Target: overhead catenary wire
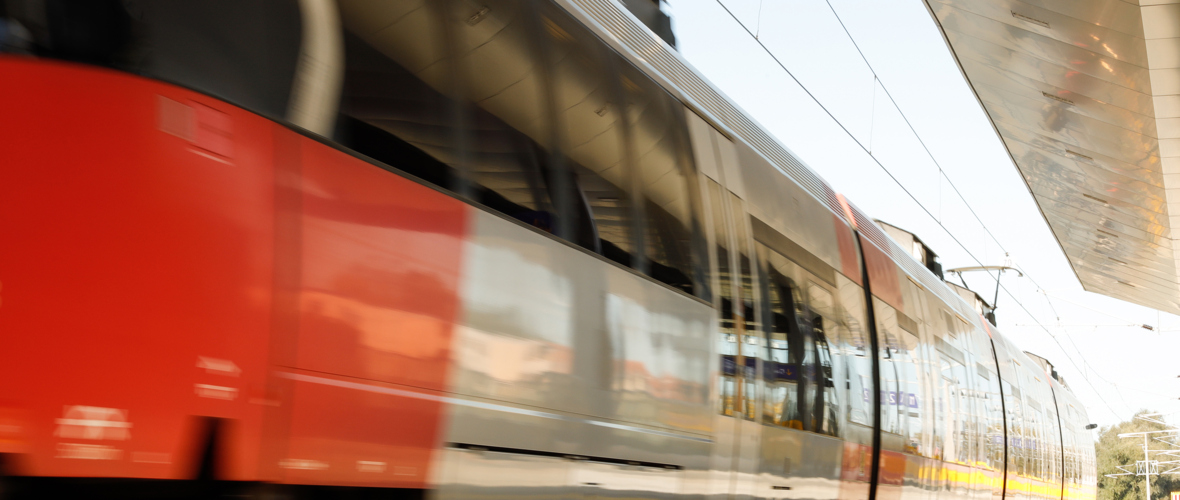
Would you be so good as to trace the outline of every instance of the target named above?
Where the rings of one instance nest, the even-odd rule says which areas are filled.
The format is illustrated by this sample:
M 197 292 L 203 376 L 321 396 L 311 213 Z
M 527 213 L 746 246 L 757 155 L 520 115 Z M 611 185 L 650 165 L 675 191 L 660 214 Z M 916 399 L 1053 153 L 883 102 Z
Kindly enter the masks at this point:
M 825 0 L 826 3 L 840 26 L 873 76 L 875 83 L 879 85 L 907 126 L 926 154 L 936 166 L 941 176 L 946 179 L 947 183 L 963 203 L 971 214 L 996 245 L 1007 255 L 1009 254 L 1003 245 L 982 220 L 972 206 L 965 198 L 951 179 L 946 174 L 941 165 L 930 150 L 891 94 L 870 63 L 830 0 Z M 1005 287 L 1001 286 L 999 275 L 993 277 L 998 287 L 1002 288 L 1005 292 L 1016 303 L 1047 333 L 1074 367 L 1079 369 L 1082 373 L 1087 383 L 1102 400 L 1105 404 L 1106 402 L 1099 392 L 1088 379 L 1088 372 L 1077 364 L 1065 349 L 1058 339 L 1056 335 L 1041 322 L 1024 306 L 1023 302 L 1016 297 Z M 1025 277 L 1042 292 L 1045 297 L 1047 303 L 1058 321 L 1060 323 L 1060 317 L 1044 289 L 1030 274 L 1021 270 Z M 954 239 L 957 244 L 973 258 L 976 262 L 980 262 L 959 240 L 950 233 L 949 229 L 944 226 L 939 218 L 935 218 L 923 205 L 923 210 L 934 219 L 943 230 Z M 1099 375 L 1096 370 L 1092 370 L 1095 376 L 1107 383 L 1115 387 L 1120 386 Z M 1121 392 L 1119 392 L 1119 398 L 1128 409 L 1133 412 L 1134 408 L 1127 403 Z M 1074 347 L 1077 352 L 1081 355 L 1081 351 L 1073 341 L 1073 338 L 1066 337 Z M 921 202 L 914 196 L 910 195 L 914 202 L 922 206 Z M 891 174 L 890 176 L 900 187 L 900 182 Z M 877 161 L 876 162 L 881 168 L 885 169 L 884 165 Z M 1107 404 L 1108 410 L 1115 414 L 1113 409 Z M 1088 363 L 1083 359 L 1082 366 L 1088 366 Z M 1065 301 L 1076 305 L 1073 301 Z M 803 85 L 796 80 L 801 87 Z M 834 120 L 836 118 L 829 113 Z M 1081 306 L 1092 310 L 1092 308 Z
M 946 175 L 945 171 L 930 150 L 891 94 L 870 63 L 830 0 L 825 1 L 833 15 L 867 67 L 873 75 L 875 84 L 879 84 L 882 90 L 889 99 L 915 138 L 920 144 L 927 155 L 936 166 L 941 176 L 946 179 L 948 184 L 963 203 L 971 214 L 996 245 L 1007 255 L 1009 254 L 1003 245 L 982 220 L 972 206 L 965 198 L 951 179 Z M 997 287 L 1001 288 L 1038 324 L 1054 341 L 1066 357 L 1076 368 L 1080 368 L 1054 334 L 1029 311 L 1020 300 L 1011 293 L 1007 288 L 1002 286 L 998 275 L 993 278 L 996 282 Z M 1060 324 L 1060 316 L 1044 288 L 1028 273 L 1020 270 L 1029 281 L 1041 291 L 1045 298 L 1047 304 Z M 1057 297 L 1061 300 L 1112 317 L 1116 317 L 1107 313 Z M 1093 374 L 1106 383 L 1117 388 L 1118 384 L 1114 383 L 1102 376 L 1094 369 Z M 1134 408 L 1127 402 L 1120 391 L 1119 398 L 1128 409 L 1133 412 Z M 1087 377 L 1086 381 L 1096 393 L 1100 395 L 1097 390 L 1088 379 L 1088 374 L 1086 370 L 1082 370 L 1083 377 Z M 1067 340 L 1072 344 L 1077 352 L 1081 355 L 1081 351 L 1077 346 L 1073 339 L 1067 336 Z M 978 262 L 979 260 L 973 255 L 952 235 L 953 239 Z M 935 219 L 939 226 L 950 235 L 949 229 L 943 226 L 940 219 Z M 1083 355 L 1082 365 L 1088 367 L 1089 363 L 1086 362 Z M 911 195 L 912 199 L 921 206 L 921 202 Z M 880 167 L 885 168 L 881 163 L 877 162 Z M 930 215 L 928 209 L 926 214 Z M 899 183 L 895 177 L 895 182 Z
M 1082 366 L 1089 369 L 1089 371 L 1083 371 L 1082 376 L 1089 384 L 1089 373 L 1091 372 L 1099 379 L 1117 388 L 1120 386 L 1101 376 L 1097 371 L 1090 367 L 1090 365 L 1082 354 L 1080 349 L 1074 341 L 1072 336 L 1067 335 L 1066 338 L 1074 348 L 1077 353 L 1082 356 Z M 1122 391 L 1118 391 L 1117 393 L 1120 399 L 1127 408 L 1133 411 L 1134 409 L 1126 400 Z M 1093 327 L 1093 332 L 1097 333 L 1097 327 Z M 1066 353 L 1067 359 L 1070 356 Z
M 791 79 L 809 96 L 858 147 L 867 154 L 871 160 L 910 198 L 914 201 L 923 212 L 928 216 L 973 260 L 980 266 L 986 265 L 973 253 L 915 196 L 877 157 L 873 156 L 870 150 L 816 97 L 756 35 L 724 3 L 723 0 L 715 0 L 718 4 Z M 1079 372 L 1084 372 L 1067 352 L 1062 344 L 1052 332 L 1032 314 L 1024 304 L 1020 302 L 1014 294 L 1001 284 L 998 277 L 988 269 L 988 273 L 1001 289 L 1031 318 L 1044 330 L 1057 345 L 1066 358 Z M 1097 388 L 1087 379 L 1083 378 L 1099 399 L 1114 416 L 1118 417 L 1120 413 L 1115 410 Z M 951 182 L 949 178 L 942 174 L 960 197 L 994 241 L 995 237 L 986 227 L 975 212 L 961 195 Z M 876 77 L 876 73 L 872 69 L 860 48 L 844 26 L 845 33 L 850 39 L 865 62 Z M 877 81 L 903 117 L 905 116 L 878 78 Z M 832 11 L 843 28 L 843 22 L 832 7 Z M 1044 289 L 1030 277 L 1030 281 L 1039 288 Z M 917 135 L 911 124 L 910 129 Z M 940 173 L 942 173 L 941 165 L 939 167 Z M 1124 406 L 1129 407 L 1124 400 Z M 909 124 L 908 118 L 904 120 Z M 931 154 L 927 148 L 927 154 Z M 1134 413 L 1133 408 L 1129 412 Z
M 875 81 L 880 87 L 904 121 L 927 155 L 935 165 L 941 176 L 946 179 L 947 183 L 964 204 L 973 217 L 988 235 L 1004 253 L 1008 253 L 1000 241 L 987 227 L 974 209 L 946 173 L 907 117 L 873 68 L 830 1 L 825 0 L 837 21 L 873 76 Z
M 1073 347 L 1075 351 L 1081 356 L 1083 369 L 1081 375 L 1086 382 L 1093 388 L 1094 388 L 1093 384 L 1089 381 L 1089 375 L 1092 370 L 1094 375 L 1106 383 L 1117 388 L 1119 385 L 1114 383 L 1103 377 L 1096 370 L 1092 369 L 1082 353 L 1081 349 L 1079 348 L 1074 340 L 1073 336 L 1066 335 L 1066 338 Z M 1062 324 L 1060 315 L 1046 291 L 1038 287 L 1037 292 L 1042 295 L 1046 303 L 1052 312 L 1056 322 L 1054 325 L 1059 328 L 1063 328 L 1067 325 Z M 1123 403 L 1128 409 L 1133 410 L 1133 407 L 1127 403 L 1121 392 L 1118 394 Z M 1063 348 L 1063 352 L 1075 367 L 1077 366 L 1070 355 Z M 1129 326 L 1139 327 L 1143 325 L 1129 323 L 1125 325 L 1111 325 L 1114 326 L 1124 326 L 1131 327 Z M 1091 310 L 1098 311 L 1091 308 L 1069 301 L 1065 301 L 1067 302 Z M 1038 324 L 1033 326 L 1044 326 L 1039 324 L 1039 320 L 1033 318 Z M 1051 335 L 1056 342 L 1055 335 Z M 1035 280 L 1030 279 L 1035 285 Z M 1017 303 L 1021 303 L 1018 299 Z M 1016 325 L 1020 327 L 1024 325 Z M 1060 343 L 1057 344 L 1061 347 Z M 1089 326 L 1095 326 L 1094 324 Z
M 834 17 L 873 76 L 875 82 L 879 85 L 886 96 L 890 101 L 926 154 L 936 166 L 941 176 L 946 179 L 947 183 L 963 203 L 976 221 L 984 231 L 1005 255 L 1010 255 L 1008 251 L 983 221 L 952 180 L 946 175 L 945 171 L 901 108 L 878 75 L 832 4 L 830 0 L 825 0 Z M 1029 273 L 1019 269 L 1038 289 L 1043 289 Z M 1055 316 L 1057 316 L 1056 311 L 1046 293 L 1046 299 Z M 999 284 L 999 279 L 998 275 L 992 278 Z M 1005 289 L 1013 299 L 1020 303 L 1012 294 Z M 911 195 L 915 202 L 921 205 L 920 201 Z M 942 227 L 941 220 L 935 219 Z

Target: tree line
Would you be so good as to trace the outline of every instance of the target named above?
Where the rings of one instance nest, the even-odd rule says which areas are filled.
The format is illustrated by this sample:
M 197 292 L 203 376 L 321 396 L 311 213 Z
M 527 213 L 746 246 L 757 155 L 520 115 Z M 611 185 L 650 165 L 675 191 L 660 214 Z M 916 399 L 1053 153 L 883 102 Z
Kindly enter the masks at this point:
M 1138 418 L 1142 415 L 1156 413 L 1141 409 L 1132 419 L 1113 426 L 1102 427 L 1096 446 L 1098 500 L 1150 500 L 1145 497 L 1145 482 L 1143 477 L 1132 475 L 1109 477 L 1104 475 L 1123 473 L 1117 466 L 1128 466 L 1128 470 L 1135 471 L 1135 462 L 1144 460 L 1143 437 L 1118 438 L 1118 434 L 1166 430 L 1172 427 Z M 1180 474 L 1176 475 L 1151 476 L 1151 500 L 1168 500 L 1171 491 L 1180 491 Z M 1148 450 L 1159 450 L 1180 449 L 1153 438 L 1170 435 L 1161 433 L 1149 436 Z M 1158 456 L 1162 454 L 1151 452 L 1152 458 L 1161 461 L 1180 460 L 1180 457 Z M 1179 464 L 1160 464 L 1160 473 L 1179 465 Z M 1180 432 L 1175 435 L 1180 438 Z

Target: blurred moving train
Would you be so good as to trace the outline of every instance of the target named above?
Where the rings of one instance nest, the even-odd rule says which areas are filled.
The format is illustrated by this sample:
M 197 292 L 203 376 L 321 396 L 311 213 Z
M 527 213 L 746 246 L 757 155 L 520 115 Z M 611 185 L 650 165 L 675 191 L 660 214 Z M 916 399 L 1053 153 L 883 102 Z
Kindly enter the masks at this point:
M 1053 374 L 1022 353 L 925 268 L 690 68 L 677 53 L 614 0 L 396 0 L 200 1 L 8 0 L 0 4 L 5 36 L 0 68 L 0 496 L 122 498 L 183 496 L 515 498 L 758 498 L 876 500 L 1094 499 L 1094 449 L 1084 408 Z

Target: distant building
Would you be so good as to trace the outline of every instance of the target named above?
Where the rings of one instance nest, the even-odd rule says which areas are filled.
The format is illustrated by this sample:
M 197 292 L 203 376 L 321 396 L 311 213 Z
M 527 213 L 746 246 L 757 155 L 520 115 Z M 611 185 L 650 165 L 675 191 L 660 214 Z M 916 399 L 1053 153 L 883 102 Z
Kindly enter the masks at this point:
M 910 232 L 880 220 L 873 220 L 880 228 L 903 249 L 909 251 L 914 258 L 941 279 L 945 280 L 941 263 L 936 253 L 914 234 Z M 994 312 L 994 306 L 990 304 L 981 296 L 963 285 L 945 281 L 946 284 L 978 313 L 994 325 L 996 324 Z
M 996 323 L 994 312 L 994 307 L 990 304 L 977 293 L 959 284 L 948 281 L 944 282 L 965 301 L 972 306 L 974 310 L 989 321 L 994 326 Z
M 874 222 L 903 249 L 909 251 L 911 255 L 933 273 L 941 279 L 945 279 L 940 261 L 936 253 L 911 232 L 897 227 L 883 221 L 874 219 Z
M 1063 378 L 1058 375 L 1053 364 L 1046 359 L 1030 352 L 1024 350 L 1024 353 L 1028 356 L 1042 368 L 1046 375 L 1051 377 L 1065 388 L 1069 388 Z M 1174 492 L 1172 500 L 1180 500 L 1180 498 L 1176 498 L 1176 494 Z

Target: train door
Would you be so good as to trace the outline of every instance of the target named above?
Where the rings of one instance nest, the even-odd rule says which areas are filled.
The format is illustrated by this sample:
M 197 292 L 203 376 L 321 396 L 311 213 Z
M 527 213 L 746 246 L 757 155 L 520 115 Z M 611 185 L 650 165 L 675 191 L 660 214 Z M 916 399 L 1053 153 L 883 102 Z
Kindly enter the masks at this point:
M 923 456 L 919 482 L 923 491 L 922 498 L 929 500 L 937 500 L 943 484 L 943 471 L 941 455 L 943 443 L 944 427 L 940 419 L 945 410 L 942 406 L 941 383 L 941 375 L 938 354 L 934 344 L 938 329 L 934 321 L 930 321 L 921 336 L 922 344 L 919 350 L 922 363 L 923 396 L 919 399 L 918 411 L 922 424 L 922 436 L 919 453 Z M 939 301 L 928 298 L 929 307 L 928 311 L 934 310 Z
M 847 375 L 844 356 L 840 356 L 847 330 L 839 323 L 833 286 L 804 269 L 781 252 L 782 248 L 773 241 L 764 241 L 758 236 L 757 250 L 762 301 L 763 348 L 761 353 L 764 383 L 761 426 L 759 474 L 770 484 L 760 484 L 764 495 L 773 498 L 797 498 L 801 489 L 808 499 L 835 499 L 840 493 L 839 482 L 844 444 L 841 439 L 844 423 L 841 409 L 848 396 Z
M 1063 492 L 1063 441 L 1060 422 L 1059 407 L 1057 401 L 1056 388 L 1052 380 L 1048 378 L 1049 374 L 1046 374 L 1048 388 L 1047 392 L 1049 396 L 1044 403 L 1046 431 L 1045 438 L 1046 462 L 1045 467 L 1050 499 L 1061 499 Z
M 700 184 L 704 193 L 711 240 L 710 256 L 714 279 L 714 304 L 718 314 L 717 344 L 720 366 L 716 387 L 716 409 L 714 419 L 714 448 L 711 458 L 710 496 L 714 498 L 750 498 L 756 478 L 758 437 L 757 421 L 759 417 L 757 399 L 759 382 L 757 353 L 759 346 L 758 326 L 756 322 L 751 247 L 744 203 L 721 184 L 724 180 L 721 170 L 728 170 L 736 175 L 736 156 L 732 143 L 698 117 L 689 113 L 690 130 L 693 135 L 694 152 L 702 175 Z
M 899 282 L 905 308 L 895 313 L 896 327 L 884 317 L 880 318 L 887 328 L 886 334 L 896 337 L 894 346 L 889 353 L 895 366 L 898 379 L 897 396 L 887 398 L 886 403 L 892 406 L 896 400 L 896 411 L 899 421 L 897 432 L 902 436 L 905 476 L 900 487 L 900 500 L 935 500 L 935 494 L 932 490 L 938 463 L 932 456 L 930 447 L 932 422 L 929 402 L 931 398 L 933 383 L 929 362 L 931 338 L 938 327 L 928 307 L 935 302 L 923 286 L 908 278 Z
M 981 373 L 986 373 L 988 386 L 985 401 L 987 417 L 986 440 L 990 490 L 990 500 L 1002 500 L 1004 488 L 1005 454 L 1005 441 L 1003 405 L 1000 386 L 1000 375 L 994 370 L 995 360 L 989 341 L 987 346 L 988 352 L 984 354 L 982 364 L 986 366 Z
M 1006 460 L 1003 487 L 1005 500 L 1027 500 L 1028 486 L 1025 476 L 1024 423 L 1023 398 L 1019 372 L 1022 368 L 1013 358 L 1013 350 L 1003 339 L 997 338 L 992 340 L 1000 371 L 1000 376 L 1004 415 L 1005 447 Z
M 937 327 L 934 316 L 930 314 L 928 292 L 914 280 L 908 277 L 900 282 L 905 311 L 898 310 L 896 334 L 897 340 L 896 352 L 892 353 L 899 380 L 896 402 L 899 421 L 898 431 L 902 437 L 905 472 L 900 491 L 901 500 L 932 500 L 929 489 L 931 475 L 927 473 L 934 462 L 928 455 L 928 450 L 923 447 L 928 419 L 922 414 L 926 410 L 921 403 L 930 394 L 930 378 L 926 345 L 931 331 Z
M 959 500 L 972 500 L 974 493 L 973 475 L 977 448 L 973 430 L 978 411 L 971 396 L 974 389 L 974 377 L 969 369 L 972 363 L 961 320 L 948 314 L 943 317 L 945 324 L 944 335 L 934 341 L 939 355 L 945 407 L 946 445 L 944 449 L 944 462 L 948 472 L 944 498 Z
M 1000 384 L 999 375 L 996 370 L 996 359 L 989 334 L 980 329 L 968 326 L 967 331 L 970 338 L 970 346 L 975 360 L 977 401 L 977 411 L 979 411 L 979 459 L 982 472 L 982 483 L 976 499 L 984 500 L 1001 500 L 1003 492 L 1004 449 L 1003 408 L 1000 393 Z
M 879 298 L 877 294 L 884 280 L 875 280 L 870 284 L 874 293 L 873 303 L 878 341 L 879 384 L 880 440 L 881 444 L 876 489 L 876 500 L 901 500 L 907 467 L 905 429 L 909 414 L 899 402 L 906 398 L 907 386 L 905 375 L 906 365 L 910 363 L 912 347 L 909 343 L 909 331 L 901 328 L 901 324 L 913 325 L 916 321 L 907 316 L 904 311 Z M 887 268 L 886 272 L 897 273 L 896 268 Z M 895 276 L 892 287 L 898 288 Z M 900 300 L 895 300 L 894 304 L 900 305 Z
M 745 202 L 732 193 L 728 193 L 734 243 L 734 268 L 737 273 L 733 283 L 737 295 L 735 311 L 738 315 L 734 318 L 738 333 L 737 341 L 741 369 L 741 412 L 737 415 L 739 434 L 735 457 L 734 498 L 750 498 L 761 497 L 765 488 L 764 481 L 758 474 L 762 430 L 759 422 L 761 417 L 760 404 L 763 383 L 760 359 L 764 344 L 758 312 L 760 303 L 757 290 L 752 237 Z
M 874 401 L 873 394 L 877 393 L 877 383 L 873 372 L 874 356 L 871 325 L 868 320 L 868 306 L 864 289 L 859 277 L 855 280 L 837 272 L 836 277 L 836 289 L 841 319 L 840 353 L 847 371 L 843 381 L 848 396 L 844 403 L 848 405 L 841 434 L 844 441 L 838 497 L 842 500 L 864 500 L 870 497 L 872 472 L 873 443 L 875 431 L 873 423 Z M 849 250 L 855 252 L 854 236 L 849 228 L 837 226 L 837 232 L 847 234 Z M 862 270 L 857 266 L 858 273 Z

